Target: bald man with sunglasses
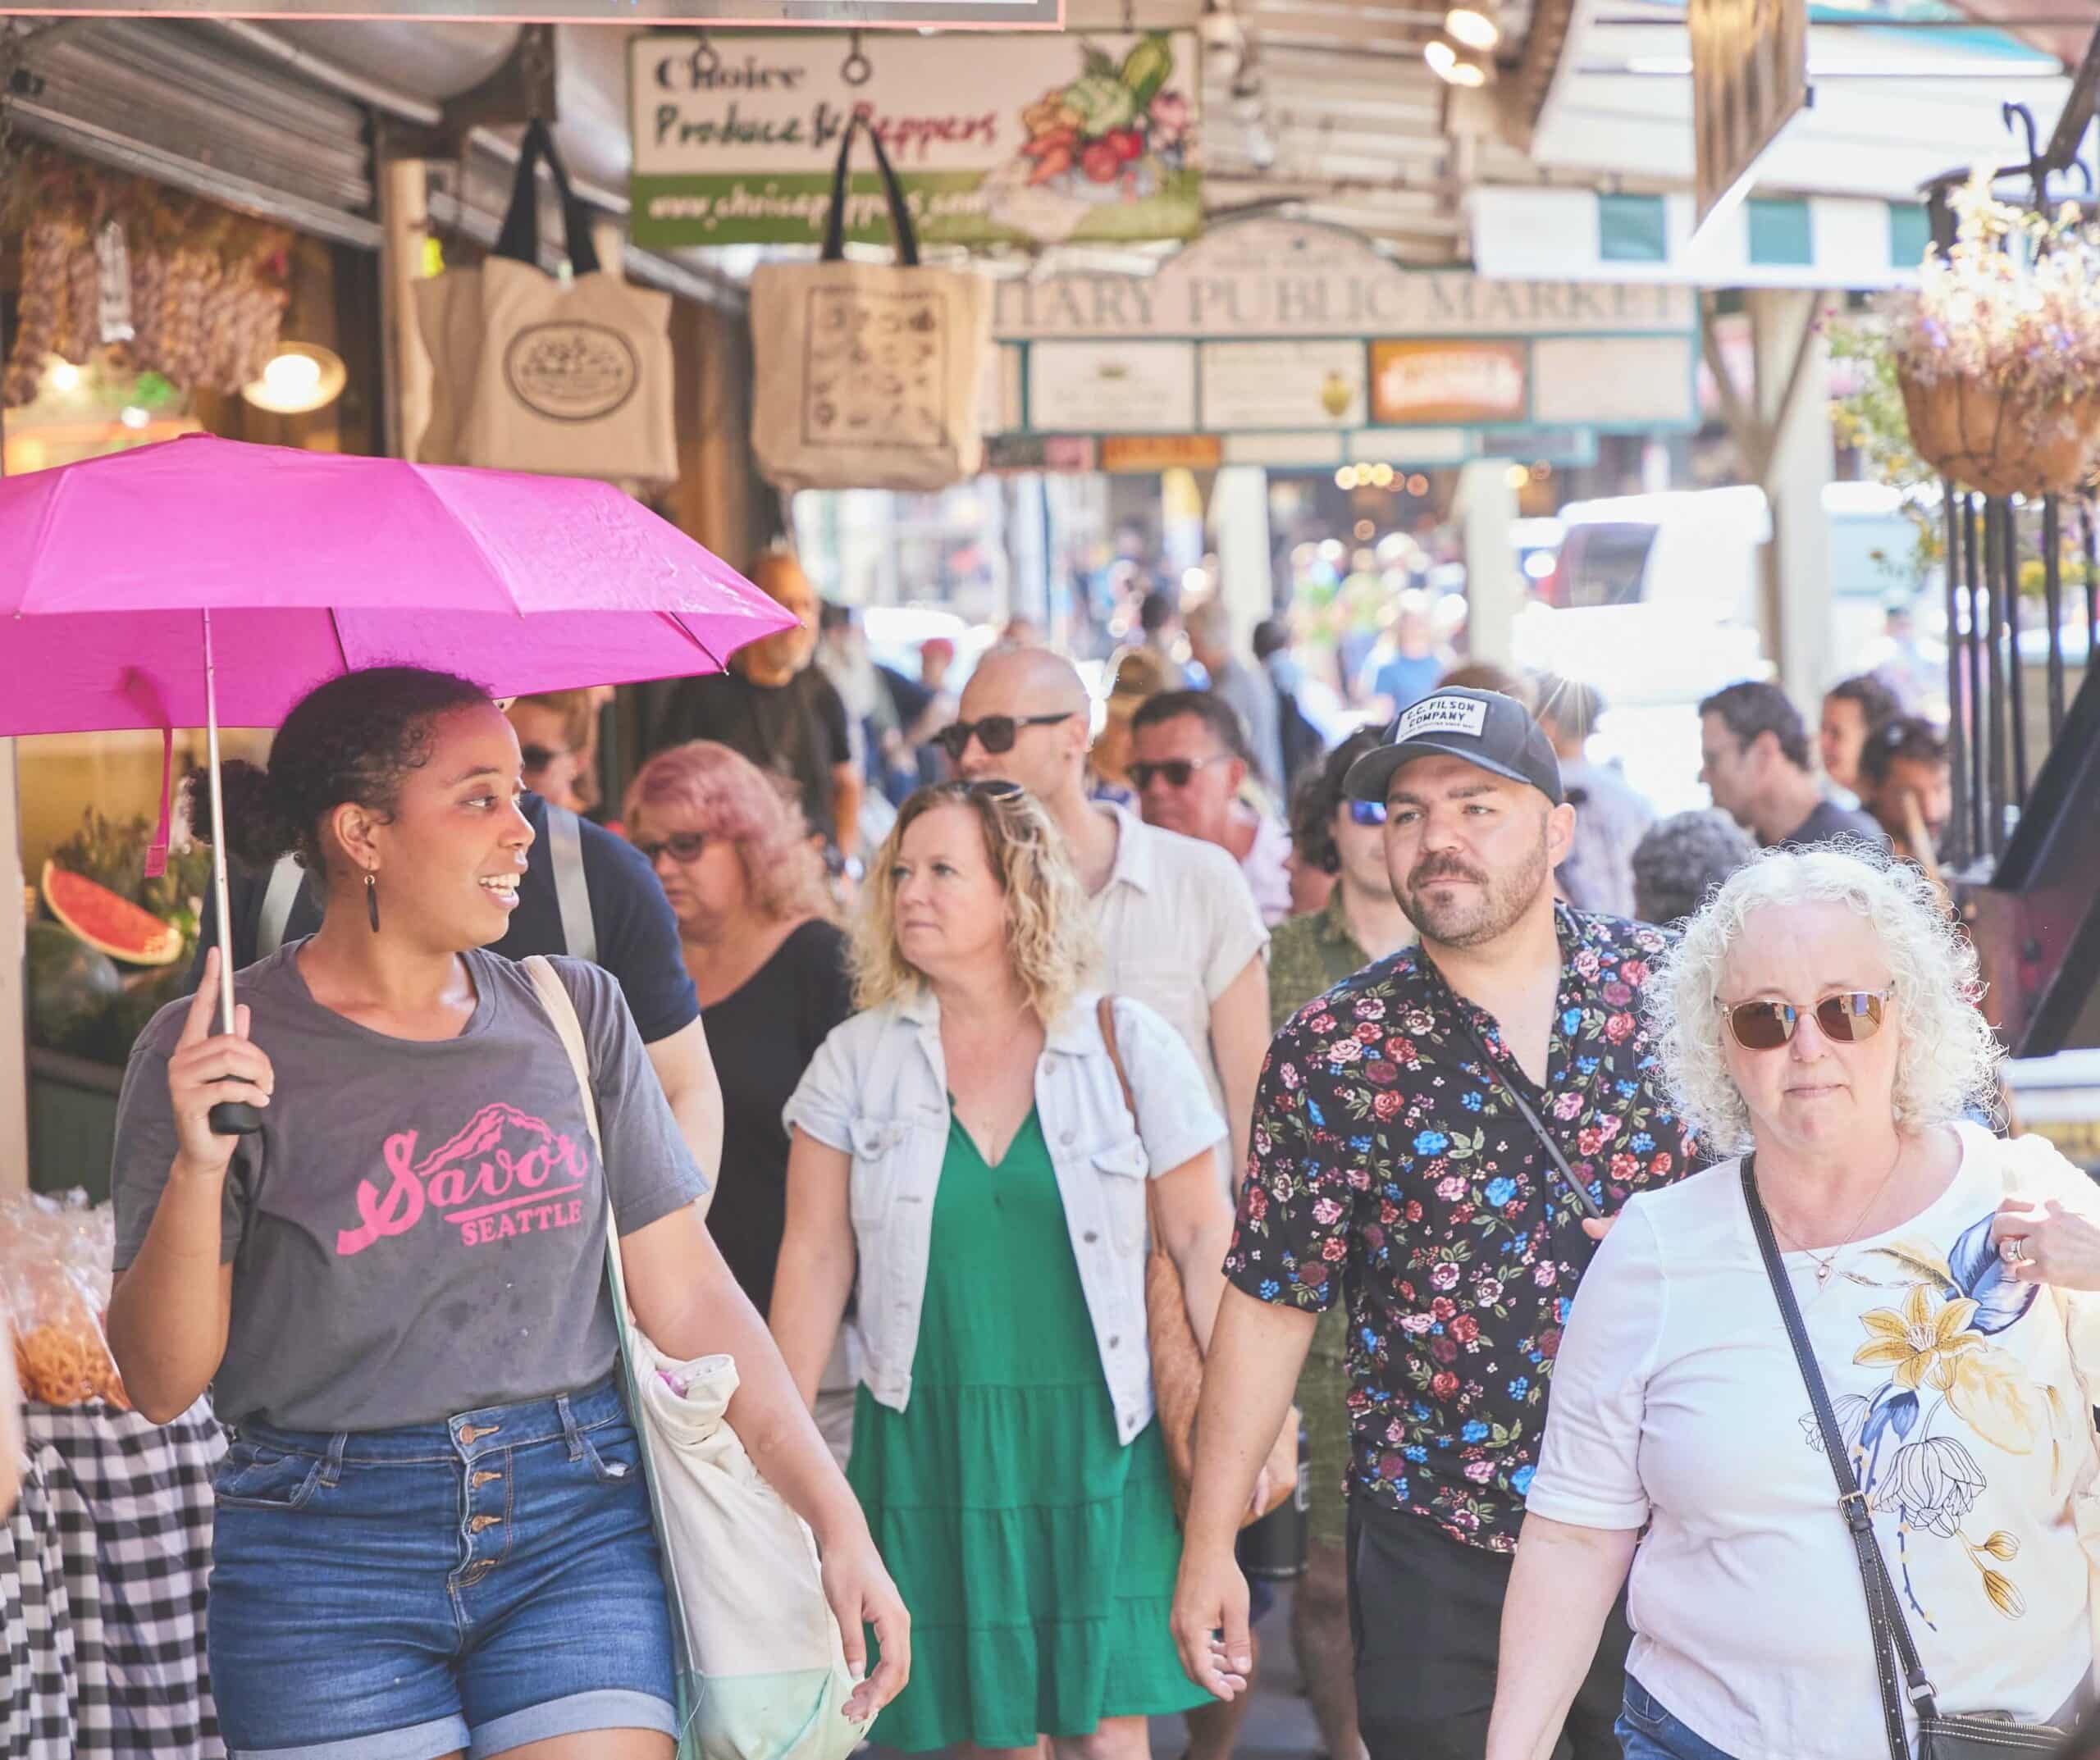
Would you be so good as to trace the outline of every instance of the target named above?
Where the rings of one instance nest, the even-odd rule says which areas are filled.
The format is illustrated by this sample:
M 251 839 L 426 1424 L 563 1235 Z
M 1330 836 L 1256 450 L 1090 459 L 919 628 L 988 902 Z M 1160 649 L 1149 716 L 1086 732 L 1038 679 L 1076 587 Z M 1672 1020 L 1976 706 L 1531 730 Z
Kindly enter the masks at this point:
M 1235 1189 L 1246 1161 L 1253 1099 L 1267 1042 L 1267 930 L 1239 868 L 1225 850 L 1147 825 L 1128 809 L 1088 799 L 1086 764 L 1093 704 L 1071 662 L 1044 649 L 1024 649 L 990 654 L 975 672 L 962 696 L 959 719 L 939 736 L 958 773 L 966 779 L 1003 778 L 1025 788 L 1043 803 L 1062 832 L 1095 910 L 1104 963 L 1089 981 L 1149 1005 L 1176 1027 L 1194 1053 L 1230 1128 L 1232 1161 L 1220 1174 Z

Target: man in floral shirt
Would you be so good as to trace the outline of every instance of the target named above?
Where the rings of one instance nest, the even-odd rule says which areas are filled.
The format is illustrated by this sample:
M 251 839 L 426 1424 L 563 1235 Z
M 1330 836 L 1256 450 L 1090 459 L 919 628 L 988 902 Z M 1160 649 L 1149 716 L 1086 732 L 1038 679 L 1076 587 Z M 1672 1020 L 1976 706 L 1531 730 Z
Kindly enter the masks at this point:
M 1351 794 L 1386 803 L 1387 869 L 1421 942 L 1366 969 L 1299 1012 L 1276 1037 L 1256 1101 L 1251 1157 L 1198 1417 L 1199 1456 L 1174 1620 L 1192 1676 L 1223 1697 L 1238 1692 L 1246 1593 L 1231 1570 L 1230 1524 L 1246 1498 L 1320 1311 L 1347 1302 L 1352 1433 L 1349 1562 L 1362 1731 L 1373 1760 L 1477 1759 L 1485 1745 L 1504 1594 L 1543 1424 L 1554 1356 L 1575 1287 L 1609 1216 L 1634 1192 L 1682 1176 L 1692 1148 L 1661 1093 L 1639 1011 L 1639 992 L 1666 941 L 1660 931 L 1556 906 L 1550 878 L 1574 832 L 1552 748 L 1518 702 L 1492 693 L 1444 690 L 1400 717 L 1392 741 L 1359 759 L 1347 778 Z M 1570 1712 L 1561 1754 L 1618 1760 L 1614 1735 L 1628 1635 L 1621 1609 Z

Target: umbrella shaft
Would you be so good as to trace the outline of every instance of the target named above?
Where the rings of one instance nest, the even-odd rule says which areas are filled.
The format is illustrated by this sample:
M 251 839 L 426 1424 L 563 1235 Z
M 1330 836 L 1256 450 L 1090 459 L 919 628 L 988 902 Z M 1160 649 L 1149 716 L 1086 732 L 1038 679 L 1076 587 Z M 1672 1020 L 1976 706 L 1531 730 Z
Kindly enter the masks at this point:
M 231 919 L 225 825 L 221 777 L 221 762 L 216 696 L 216 673 L 210 611 L 203 613 L 209 800 L 213 857 L 212 874 L 220 959 L 218 975 L 221 1033 L 230 1035 L 235 1031 L 232 928 Z

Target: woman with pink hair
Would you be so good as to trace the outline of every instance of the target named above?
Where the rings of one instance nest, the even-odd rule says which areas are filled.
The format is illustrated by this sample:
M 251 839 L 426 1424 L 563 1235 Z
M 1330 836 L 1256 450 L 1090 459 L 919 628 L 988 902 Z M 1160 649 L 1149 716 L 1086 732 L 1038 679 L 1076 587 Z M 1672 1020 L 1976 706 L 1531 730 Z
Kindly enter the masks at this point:
M 660 751 L 637 774 L 624 798 L 626 834 L 651 860 L 678 922 L 684 962 L 695 983 L 724 1099 L 722 1172 L 708 1216 L 709 1227 L 737 1279 L 761 1314 L 769 1311 L 784 1220 L 788 1141 L 781 1115 L 809 1063 L 829 1033 L 852 1012 L 844 936 L 833 921 L 824 866 L 792 789 L 724 745 L 698 740 Z M 820 1404 L 818 1418 L 838 1454 L 844 1452 L 835 1419 L 851 1425 L 851 1383 L 842 1370 L 837 1412 Z

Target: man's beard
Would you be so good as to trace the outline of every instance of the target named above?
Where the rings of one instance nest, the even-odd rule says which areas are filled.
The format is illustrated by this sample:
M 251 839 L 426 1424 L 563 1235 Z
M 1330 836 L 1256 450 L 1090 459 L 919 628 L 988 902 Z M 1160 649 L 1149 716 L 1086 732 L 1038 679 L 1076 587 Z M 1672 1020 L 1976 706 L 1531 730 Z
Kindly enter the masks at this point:
M 1395 891 L 1403 910 L 1426 943 L 1467 949 L 1493 941 L 1508 931 L 1532 907 L 1549 882 L 1545 836 L 1542 825 L 1539 841 L 1517 868 L 1495 875 L 1449 856 L 1423 859 Z M 1432 901 L 1426 896 L 1426 889 L 1440 878 L 1459 878 L 1472 882 L 1471 889 Z

